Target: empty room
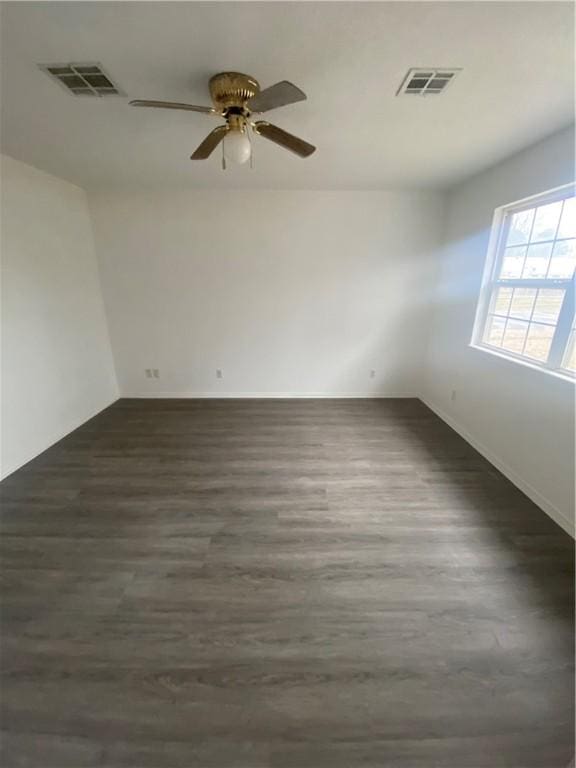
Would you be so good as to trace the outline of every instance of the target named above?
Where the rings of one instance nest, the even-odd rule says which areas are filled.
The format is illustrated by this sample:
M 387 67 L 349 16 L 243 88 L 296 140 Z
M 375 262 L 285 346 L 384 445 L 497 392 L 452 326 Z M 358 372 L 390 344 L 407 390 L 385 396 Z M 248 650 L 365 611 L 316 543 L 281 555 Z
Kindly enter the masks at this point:
M 574 3 L 561 1 L 280 2 L 1 2 L 1 201 L 0 764 L 5 768 L 567 768 L 574 765 L 575 284 L 576 236 L 574 97 Z

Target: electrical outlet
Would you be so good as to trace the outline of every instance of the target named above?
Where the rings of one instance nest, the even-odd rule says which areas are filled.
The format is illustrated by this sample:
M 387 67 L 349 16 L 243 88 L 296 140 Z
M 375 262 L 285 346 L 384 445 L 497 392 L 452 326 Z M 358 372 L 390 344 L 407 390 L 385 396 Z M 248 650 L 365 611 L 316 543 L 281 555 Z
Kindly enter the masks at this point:
M 222 369 L 216 369 L 216 378 L 219 379 L 223 379 L 223 373 Z
M 454 388 L 451 392 L 451 395 L 450 400 L 453 402 L 455 402 L 457 397 L 457 393 L 455 389 Z
M 153 375 L 153 377 L 157 379 L 160 378 L 159 371 L 159 369 L 155 368 L 156 369 L 152 369 Z
M 148 368 L 146 369 L 145 370 L 145 377 L 148 378 L 152 378 L 152 369 Z
M 370 372 L 370 378 L 373 379 L 374 379 L 376 375 L 376 372 L 373 368 Z

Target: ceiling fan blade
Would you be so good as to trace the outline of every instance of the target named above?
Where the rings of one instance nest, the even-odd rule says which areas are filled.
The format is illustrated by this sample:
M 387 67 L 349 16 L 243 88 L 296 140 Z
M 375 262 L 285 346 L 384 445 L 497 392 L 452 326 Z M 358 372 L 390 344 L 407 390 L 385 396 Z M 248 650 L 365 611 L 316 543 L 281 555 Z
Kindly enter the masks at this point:
M 224 137 L 229 130 L 229 126 L 226 124 L 216 128 L 208 135 L 191 156 L 191 160 L 202 160 L 208 158 Z
M 254 124 L 254 129 L 256 133 L 289 150 L 301 157 L 307 157 L 315 152 L 316 147 L 276 126 L 264 121 L 259 121 Z
M 133 100 L 129 102 L 131 106 L 144 107 L 150 107 L 170 109 L 191 111 L 208 114 L 221 115 L 218 111 L 210 107 L 200 106 L 182 103 L 148 100 Z
M 306 94 L 293 84 L 288 81 L 282 81 L 260 92 L 246 103 L 248 107 L 252 112 L 262 113 L 278 107 L 306 100 Z

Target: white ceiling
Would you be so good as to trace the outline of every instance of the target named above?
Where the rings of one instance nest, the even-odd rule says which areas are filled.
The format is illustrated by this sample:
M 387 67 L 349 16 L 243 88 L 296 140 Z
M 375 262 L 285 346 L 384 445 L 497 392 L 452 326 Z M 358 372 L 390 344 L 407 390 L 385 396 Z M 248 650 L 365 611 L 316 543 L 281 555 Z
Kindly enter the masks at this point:
M 7 154 L 87 187 L 116 186 L 297 189 L 374 189 L 395 186 L 446 186 L 569 124 L 573 119 L 573 4 L 568 2 L 208 2 L 15 2 L 2 4 L 2 148 Z M 194 113 L 130 108 L 126 98 L 75 98 L 37 69 L 36 63 L 99 61 L 130 98 L 166 99 L 209 105 L 207 82 L 212 74 L 229 68 L 254 75 L 264 87 L 286 78 L 307 91 L 309 101 L 281 108 L 266 117 L 318 146 L 317 154 L 304 161 L 258 137 L 254 170 L 244 167 L 223 174 L 217 152 L 208 161 L 192 163 L 188 155 L 215 125 L 215 119 Z M 416 66 L 464 68 L 445 94 L 437 97 L 394 96 L 408 68 Z

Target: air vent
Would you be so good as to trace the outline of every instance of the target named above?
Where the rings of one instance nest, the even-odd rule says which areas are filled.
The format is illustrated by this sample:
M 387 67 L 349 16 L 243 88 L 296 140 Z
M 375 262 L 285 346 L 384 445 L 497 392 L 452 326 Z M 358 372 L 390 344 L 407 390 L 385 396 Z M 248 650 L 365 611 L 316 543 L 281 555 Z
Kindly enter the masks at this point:
M 75 96 L 88 96 L 95 97 L 115 95 L 124 95 L 120 89 L 103 70 L 99 63 L 68 63 L 64 64 L 37 65 L 46 73 L 62 85 Z
M 410 70 L 404 79 L 396 95 L 416 95 L 420 96 L 437 95 L 444 92 L 457 75 L 460 69 L 452 69 L 416 68 Z

